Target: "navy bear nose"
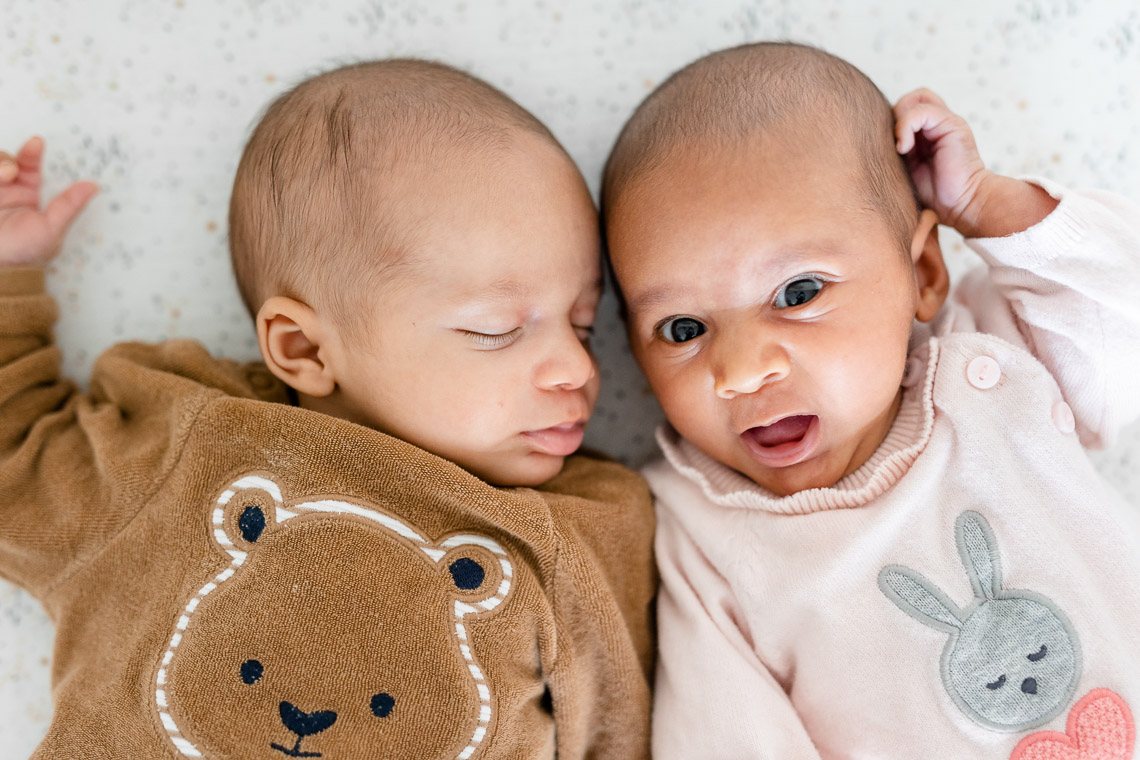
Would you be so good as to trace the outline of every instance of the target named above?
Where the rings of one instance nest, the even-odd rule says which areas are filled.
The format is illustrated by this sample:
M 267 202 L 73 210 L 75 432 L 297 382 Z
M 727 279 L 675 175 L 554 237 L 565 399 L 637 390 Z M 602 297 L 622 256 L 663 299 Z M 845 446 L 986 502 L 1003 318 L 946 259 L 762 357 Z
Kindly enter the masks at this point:
M 1021 684 L 1020 688 L 1025 694 L 1036 695 L 1038 686 L 1034 677 L 1027 677 Z
M 318 733 L 330 727 L 335 723 L 337 716 L 334 711 L 318 711 L 310 713 L 305 713 L 287 701 L 282 701 L 279 706 L 280 715 L 283 723 L 287 728 L 301 737 Z

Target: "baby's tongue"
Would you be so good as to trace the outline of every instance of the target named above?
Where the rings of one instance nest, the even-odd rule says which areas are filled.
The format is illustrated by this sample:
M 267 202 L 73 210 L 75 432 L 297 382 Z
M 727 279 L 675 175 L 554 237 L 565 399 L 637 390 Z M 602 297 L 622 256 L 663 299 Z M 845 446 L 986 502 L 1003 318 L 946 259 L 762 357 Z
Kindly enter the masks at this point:
M 800 440 L 806 433 L 814 416 L 806 415 L 798 415 L 782 419 L 768 426 L 754 428 L 750 431 L 754 440 L 759 444 L 766 447 L 775 446 Z

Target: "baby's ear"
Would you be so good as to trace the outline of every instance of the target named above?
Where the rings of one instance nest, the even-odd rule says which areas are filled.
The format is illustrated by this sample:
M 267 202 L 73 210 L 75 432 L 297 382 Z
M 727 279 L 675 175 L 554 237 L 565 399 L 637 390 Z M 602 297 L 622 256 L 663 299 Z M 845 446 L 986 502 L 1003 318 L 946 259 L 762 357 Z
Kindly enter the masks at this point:
M 934 211 L 925 208 L 921 214 L 912 239 L 910 253 L 917 285 L 917 293 L 915 317 L 922 322 L 928 322 L 933 319 L 946 299 L 949 289 L 949 276 L 942 254 L 938 237 L 938 218 Z
M 256 325 L 260 350 L 267 367 L 275 376 L 300 393 L 316 397 L 328 396 L 335 388 L 335 377 L 327 359 L 329 347 L 326 342 L 332 337 L 314 310 L 304 303 L 284 296 L 274 296 L 265 301 L 257 314 Z

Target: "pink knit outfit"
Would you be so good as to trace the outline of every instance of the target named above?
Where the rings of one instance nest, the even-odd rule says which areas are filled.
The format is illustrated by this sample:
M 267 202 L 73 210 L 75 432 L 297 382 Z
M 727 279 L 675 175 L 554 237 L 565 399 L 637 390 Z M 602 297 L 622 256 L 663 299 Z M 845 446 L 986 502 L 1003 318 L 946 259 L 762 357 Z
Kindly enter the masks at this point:
M 1014 236 L 966 241 L 989 265 L 969 274 L 931 325 L 916 325 L 900 409 L 886 440 L 864 465 L 832 486 L 779 497 L 707 456 L 666 426 L 657 436 L 666 457 L 644 470 L 658 502 L 659 644 L 653 746 L 657 760 L 713 758 L 1015 758 L 1021 760 L 1135 757 L 1133 711 L 1140 701 L 1140 512 L 1101 482 L 1084 449 L 1109 445 L 1122 426 L 1140 417 L 1140 208 L 1106 192 L 1075 193 L 1038 181 L 1060 204 L 1044 221 Z

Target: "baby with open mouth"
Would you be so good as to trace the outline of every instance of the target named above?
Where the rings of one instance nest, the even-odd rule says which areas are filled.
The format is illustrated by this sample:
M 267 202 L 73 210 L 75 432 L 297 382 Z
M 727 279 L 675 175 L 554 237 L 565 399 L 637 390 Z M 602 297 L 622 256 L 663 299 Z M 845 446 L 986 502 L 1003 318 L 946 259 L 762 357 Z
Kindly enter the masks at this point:
M 1086 447 L 1107 446 L 1122 426 L 1140 416 L 1140 233 L 1137 206 L 1107 193 L 1072 193 L 1045 181 L 1019 181 L 986 170 L 967 124 L 930 91 L 916 90 L 892 106 L 861 71 L 821 50 L 788 43 L 758 43 L 711 54 L 676 73 L 643 102 L 622 131 L 606 167 L 602 200 L 609 255 L 625 306 L 631 348 L 669 419 L 657 437 L 666 457 L 645 470 L 658 503 L 658 655 L 652 751 L 658 760 L 708 758 L 1059 757 L 1077 744 L 1083 757 L 1132 757 L 1135 729 L 1129 705 L 1140 702 L 1140 653 L 1133 643 L 1140 620 L 1140 525 L 1135 510 L 1104 485 L 1087 458 Z M 956 228 L 987 263 L 951 291 L 936 232 L 939 222 Z

